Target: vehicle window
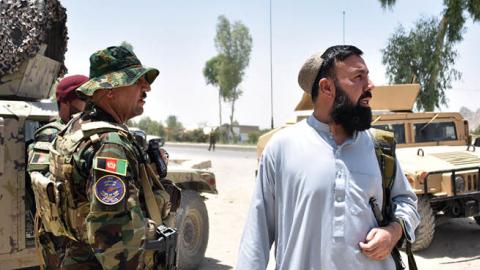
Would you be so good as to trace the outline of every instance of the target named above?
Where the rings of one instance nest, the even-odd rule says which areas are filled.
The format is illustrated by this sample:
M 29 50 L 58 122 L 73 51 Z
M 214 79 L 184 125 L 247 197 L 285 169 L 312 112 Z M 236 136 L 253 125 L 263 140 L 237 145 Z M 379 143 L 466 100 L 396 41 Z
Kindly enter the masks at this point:
M 385 124 L 383 125 L 373 125 L 373 128 L 375 128 L 388 131 L 395 133 L 394 134 L 395 139 L 398 144 L 402 144 L 405 143 L 405 133 L 404 124 Z
M 25 136 L 25 142 L 28 142 L 33 141 L 34 137 L 34 134 L 37 129 L 43 125 L 44 124 L 37 121 L 27 120 L 25 123 L 25 128 L 24 132 Z
M 423 123 L 418 123 L 413 125 L 414 129 L 415 138 L 415 142 L 429 142 L 442 141 L 457 140 L 457 137 L 454 122 L 442 122 L 438 123 L 429 123 L 431 124 Z

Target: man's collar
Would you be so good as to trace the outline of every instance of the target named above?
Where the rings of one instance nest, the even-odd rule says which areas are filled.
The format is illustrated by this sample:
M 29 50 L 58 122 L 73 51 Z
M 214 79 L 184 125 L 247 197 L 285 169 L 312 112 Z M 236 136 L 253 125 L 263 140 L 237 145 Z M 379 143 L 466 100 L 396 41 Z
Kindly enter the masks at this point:
M 319 133 L 322 133 L 327 134 L 330 139 L 334 140 L 333 135 L 328 124 L 322 122 L 315 118 L 315 117 L 312 113 L 307 119 L 307 123 Z M 355 131 L 352 137 L 346 139 L 342 145 L 345 144 L 349 144 L 354 143 L 357 141 L 360 132 Z
M 100 121 L 104 121 L 112 123 L 117 123 L 115 119 L 109 114 L 103 110 L 98 106 L 92 103 L 89 103 L 87 107 L 86 106 L 85 111 L 82 115 L 82 119 L 85 120 Z
M 317 120 L 313 114 L 307 118 L 307 123 L 318 132 L 326 133 L 330 133 L 330 129 L 328 125 L 328 124 L 321 122 L 318 119 Z

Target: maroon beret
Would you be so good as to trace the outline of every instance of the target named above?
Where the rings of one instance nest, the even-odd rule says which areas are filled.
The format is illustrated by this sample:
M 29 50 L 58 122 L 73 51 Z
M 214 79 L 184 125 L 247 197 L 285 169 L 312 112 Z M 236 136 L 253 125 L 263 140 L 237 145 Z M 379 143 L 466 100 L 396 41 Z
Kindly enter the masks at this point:
M 89 80 L 90 79 L 86 76 L 82 75 L 73 75 L 65 77 L 58 83 L 56 90 L 56 98 L 58 102 L 67 101 L 68 101 L 76 97 L 77 97 L 74 90 Z

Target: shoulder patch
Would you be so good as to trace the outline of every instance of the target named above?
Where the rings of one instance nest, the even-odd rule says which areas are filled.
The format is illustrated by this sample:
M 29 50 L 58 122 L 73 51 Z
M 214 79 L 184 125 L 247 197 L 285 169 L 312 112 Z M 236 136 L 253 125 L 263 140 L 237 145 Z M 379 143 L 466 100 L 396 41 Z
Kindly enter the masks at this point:
M 97 170 L 103 171 L 120 175 L 125 176 L 126 176 L 127 173 L 128 161 L 124 159 L 120 159 L 108 157 L 96 157 L 94 160 L 93 164 L 93 168 Z
M 47 153 L 36 152 L 32 155 L 34 156 L 31 158 L 30 164 L 40 164 L 42 165 L 49 164 L 49 154 Z
M 126 189 L 125 184 L 118 176 L 112 175 L 106 175 L 97 180 L 93 188 L 94 189 L 95 197 L 102 203 L 108 205 L 114 205 L 122 201 L 126 193 Z

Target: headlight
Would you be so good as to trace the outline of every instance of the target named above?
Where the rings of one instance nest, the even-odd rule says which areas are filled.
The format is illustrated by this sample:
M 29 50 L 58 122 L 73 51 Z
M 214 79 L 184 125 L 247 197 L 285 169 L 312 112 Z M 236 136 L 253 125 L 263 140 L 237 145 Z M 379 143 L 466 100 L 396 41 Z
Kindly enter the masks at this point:
M 455 187 L 456 193 L 464 192 L 465 188 L 465 181 L 463 177 L 464 176 L 456 176 L 455 179 Z

